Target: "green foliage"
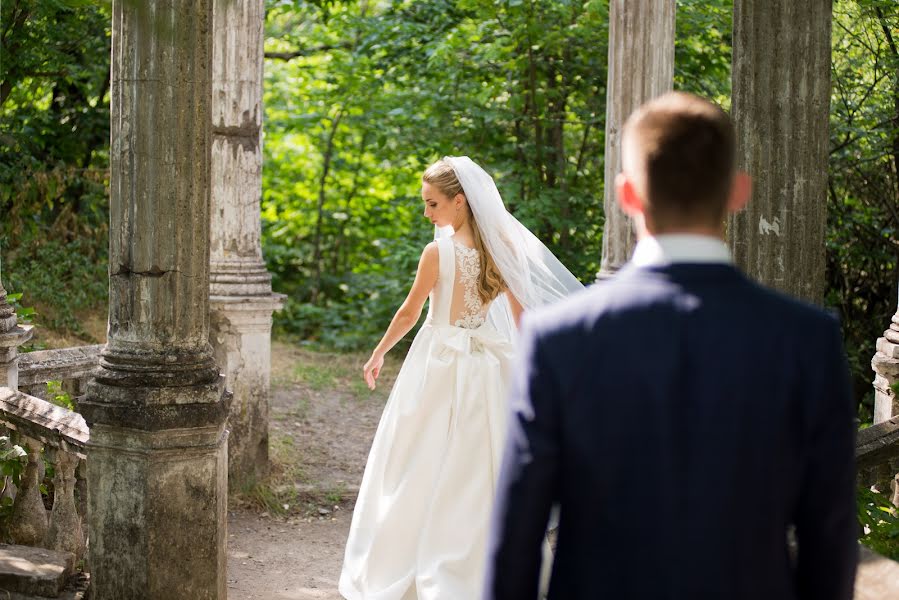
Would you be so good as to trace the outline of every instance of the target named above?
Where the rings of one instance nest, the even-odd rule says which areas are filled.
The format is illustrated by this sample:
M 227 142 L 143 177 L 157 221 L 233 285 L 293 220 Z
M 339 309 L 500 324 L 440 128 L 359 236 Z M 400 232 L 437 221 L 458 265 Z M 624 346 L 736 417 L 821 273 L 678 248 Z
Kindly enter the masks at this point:
M 10 483 L 17 487 L 20 485 L 22 473 L 27 463 L 27 452 L 19 445 L 13 443 L 8 435 L 0 436 L 0 475 L 4 478 L 2 488 L 0 492 Z
M 896 513 L 896 507 L 892 505 L 884 494 L 876 492 L 861 486 L 858 491 L 857 506 L 859 522 L 863 529 L 860 541 L 876 552 L 893 560 L 899 560 L 899 518 Z
M 695 93 L 710 98 L 726 109 L 730 108 L 733 13 L 733 0 L 677 0 L 674 87 L 679 90 Z
M 47 390 L 49 397 L 49 401 L 57 405 L 72 411 L 76 410 L 75 404 L 70 394 L 63 389 L 63 381 L 48 381 L 46 384 Z
M 108 292 L 108 268 L 106 262 L 105 227 L 101 235 L 85 236 L 67 240 L 46 237 L 45 233 L 38 232 L 34 234 L 27 232 L 16 238 L 17 244 L 5 244 L 0 237 L 0 247 L 11 247 L 3 256 L 3 285 L 9 290 L 16 290 L 15 298 L 17 313 L 24 322 L 35 319 L 38 315 L 33 308 L 20 306 L 23 298 L 27 298 L 27 304 L 38 304 L 41 308 L 40 325 L 85 336 L 77 313 L 105 306 Z
M 108 88 L 109 84 L 110 18 L 107 9 L 87 0 L 21 0 L 0 3 L 0 196 L 0 240 L 5 288 L 23 292 L 28 303 L 54 307 L 53 316 L 46 326 L 78 331 L 74 310 L 103 306 L 106 293 L 107 176 L 109 132 Z
M 14 444 L 8 435 L 2 435 L 0 439 L 0 529 L 4 529 L 11 515 L 13 499 L 3 494 L 11 484 L 17 489 L 21 482 L 21 477 L 27 463 L 27 453 L 21 446 Z
M 109 80 L 109 14 L 91 3 L 54 0 L 24 0 L 4 3 L 0 9 L 0 21 L 4 24 L 0 45 L 4 59 L 0 64 L 0 206 L 10 211 L 10 217 L 29 219 L 34 208 L 58 211 L 57 205 L 84 201 L 93 193 L 103 195 L 94 178 L 84 172 L 94 166 L 105 167 L 105 161 L 95 162 L 95 153 L 105 154 L 109 131 L 108 106 L 103 107 Z M 79 213 L 82 206 L 76 206 L 74 212 Z
M 410 287 L 421 249 L 433 235 L 429 224 L 420 217 L 419 176 L 429 162 L 445 154 L 469 154 L 494 174 L 510 210 L 537 233 L 580 278 L 591 281 L 597 269 L 600 250 L 607 20 L 606 2 L 495 2 L 427 0 L 374 6 L 358 2 L 329 2 L 326 6 L 270 1 L 267 23 L 269 57 L 291 58 L 266 63 L 266 134 L 263 207 L 265 252 L 277 287 L 290 295 L 286 310 L 277 318 L 281 328 L 337 348 L 357 348 L 373 344 Z
M 839 310 L 857 395 L 861 402 L 859 414 L 863 421 L 871 418 L 873 402 L 870 363 L 875 341 L 889 324 L 891 315 L 896 311 L 897 285 L 899 281 L 899 103 L 899 35 L 899 5 L 891 1 L 838 0 L 834 3 L 830 157 L 827 238 L 827 304 Z
M 18 323 L 23 324 L 30 324 L 37 315 L 37 313 L 33 307 L 26 307 L 21 305 L 22 293 L 8 293 L 6 300 L 16 313 Z
M 277 290 L 288 294 L 287 307 L 275 317 L 278 330 L 336 349 L 368 348 L 378 339 L 409 288 L 421 250 L 433 234 L 420 215 L 419 178 L 425 166 L 443 154 L 469 154 L 493 173 L 508 205 L 584 282 L 592 281 L 600 258 L 609 3 L 604 0 L 433 0 L 368 2 L 359 0 L 267 0 L 266 12 L 265 121 L 263 209 L 264 252 Z M 39 324 L 80 333 L 78 312 L 103 308 L 107 283 L 110 6 L 86 0 L 20 0 L 0 4 L 0 239 L 6 287 L 41 312 Z M 894 313 L 899 269 L 899 189 L 898 6 L 893 0 L 834 0 L 830 170 L 827 237 L 827 303 L 839 310 L 863 419 L 870 417 L 870 362 L 874 342 Z M 677 0 L 675 88 L 706 95 L 729 107 L 733 0 Z M 20 319 L 35 317 L 20 309 Z

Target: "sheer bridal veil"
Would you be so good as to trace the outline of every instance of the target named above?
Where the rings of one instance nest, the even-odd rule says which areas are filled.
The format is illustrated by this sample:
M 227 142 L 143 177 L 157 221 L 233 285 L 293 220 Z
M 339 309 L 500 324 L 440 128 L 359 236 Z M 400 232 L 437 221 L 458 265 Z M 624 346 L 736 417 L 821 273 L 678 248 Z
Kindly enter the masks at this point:
M 548 249 L 543 243 L 507 211 L 493 178 L 482 168 L 466 156 L 443 158 L 450 163 L 464 191 L 468 203 L 481 234 L 481 239 L 511 292 L 526 310 L 549 304 L 584 287 L 573 275 Z M 499 331 L 514 336 L 515 329 L 508 303 L 503 295 L 492 303 L 487 320 Z M 451 234 L 452 227 L 437 230 L 436 238 Z

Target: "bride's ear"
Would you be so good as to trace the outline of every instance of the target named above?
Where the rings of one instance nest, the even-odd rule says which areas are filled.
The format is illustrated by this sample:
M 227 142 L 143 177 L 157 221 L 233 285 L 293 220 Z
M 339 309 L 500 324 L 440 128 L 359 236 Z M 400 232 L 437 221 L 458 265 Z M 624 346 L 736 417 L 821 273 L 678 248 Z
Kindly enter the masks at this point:
M 453 199 L 456 210 L 460 210 L 467 202 L 467 200 L 463 193 L 459 192 Z

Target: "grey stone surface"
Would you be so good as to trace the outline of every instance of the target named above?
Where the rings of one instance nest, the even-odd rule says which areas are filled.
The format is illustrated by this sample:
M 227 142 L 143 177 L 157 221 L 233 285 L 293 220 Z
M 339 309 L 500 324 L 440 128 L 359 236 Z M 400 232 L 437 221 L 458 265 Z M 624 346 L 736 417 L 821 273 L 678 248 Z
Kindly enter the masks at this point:
M 82 415 L 44 400 L 6 388 L 0 388 L 0 422 L 17 431 L 41 442 L 75 454 L 83 458 L 85 445 L 89 438 L 89 431 Z
M 6 598 L 9 592 L 11 598 L 24 598 L 38 596 L 57 598 L 65 587 L 69 576 L 72 572 L 75 558 L 72 554 L 28 546 L 0 544 L 0 598 Z
M 747 208 L 729 219 L 728 242 L 738 265 L 753 278 L 797 297 L 820 304 L 824 293 L 826 193 L 828 163 L 831 44 L 831 3 L 818 0 L 734 0 L 734 31 L 732 112 L 736 126 L 739 167 L 755 178 L 752 198 Z
M 856 458 L 858 466 L 862 468 L 899 457 L 899 416 L 864 429 L 858 432 L 856 440 Z
M 621 169 L 621 134 L 624 123 L 630 114 L 643 103 L 672 89 L 674 68 L 675 0 L 611 0 L 610 5 L 610 22 L 605 147 L 604 204 L 605 217 L 600 279 L 610 276 L 630 258 L 636 239 L 630 219 L 617 207 L 613 182 Z
M 100 355 L 104 345 L 85 346 L 30 352 L 21 356 L 19 362 L 19 380 L 20 386 L 28 386 L 59 380 L 80 379 L 86 377 L 98 366 Z
M 75 500 L 75 486 L 76 482 L 75 473 L 80 460 L 77 456 L 63 452 L 56 452 L 54 464 L 54 500 L 50 518 L 50 524 L 45 546 L 56 550 L 70 553 L 79 559 L 83 556 L 85 543 L 81 519 L 77 511 Z
M 857 477 L 859 485 L 868 486 L 875 486 L 881 491 L 891 496 L 891 500 L 894 504 L 899 505 L 899 486 L 897 480 L 899 469 L 899 415 L 862 430 L 857 434 L 856 447 Z
M 89 459 L 86 463 L 90 491 L 88 508 L 92 597 L 98 599 L 144 598 L 149 599 L 225 599 L 227 480 L 227 440 L 221 426 L 156 432 L 146 432 L 98 425 L 93 428 Z
M 258 297 L 211 297 L 212 308 L 210 338 L 215 351 L 216 362 L 226 371 L 228 384 L 234 395 L 228 420 L 229 438 L 229 480 L 233 489 L 246 485 L 266 476 L 269 470 L 268 433 L 271 354 L 271 337 L 272 311 L 281 307 L 281 295 L 273 295 Z
M 899 598 L 899 563 L 886 558 L 873 552 L 865 546 L 860 546 L 860 560 L 856 579 L 854 600 L 887 600 Z

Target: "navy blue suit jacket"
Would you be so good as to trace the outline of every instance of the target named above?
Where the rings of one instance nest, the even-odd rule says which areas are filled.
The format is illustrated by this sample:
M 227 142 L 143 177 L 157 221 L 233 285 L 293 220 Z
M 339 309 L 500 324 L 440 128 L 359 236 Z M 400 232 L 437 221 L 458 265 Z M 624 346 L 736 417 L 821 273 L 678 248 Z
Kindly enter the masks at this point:
M 854 450 L 854 410 L 838 323 L 825 312 L 756 285 L 728 264 L 677 264 L 664 267 L 623 269 L 617 277 L 524 318 L 520 361 L 512 387 L 512 415 L 494 517 L 485 596 L 497 600 L 535 600 L 542 542 L 552 504 L 560 505 L 557 547 L 549 592 L 550 600 L 848 599 L 852 596 L 857 550 Z M 794 526 L 799 556 L 791 560 L 786 537 Z

